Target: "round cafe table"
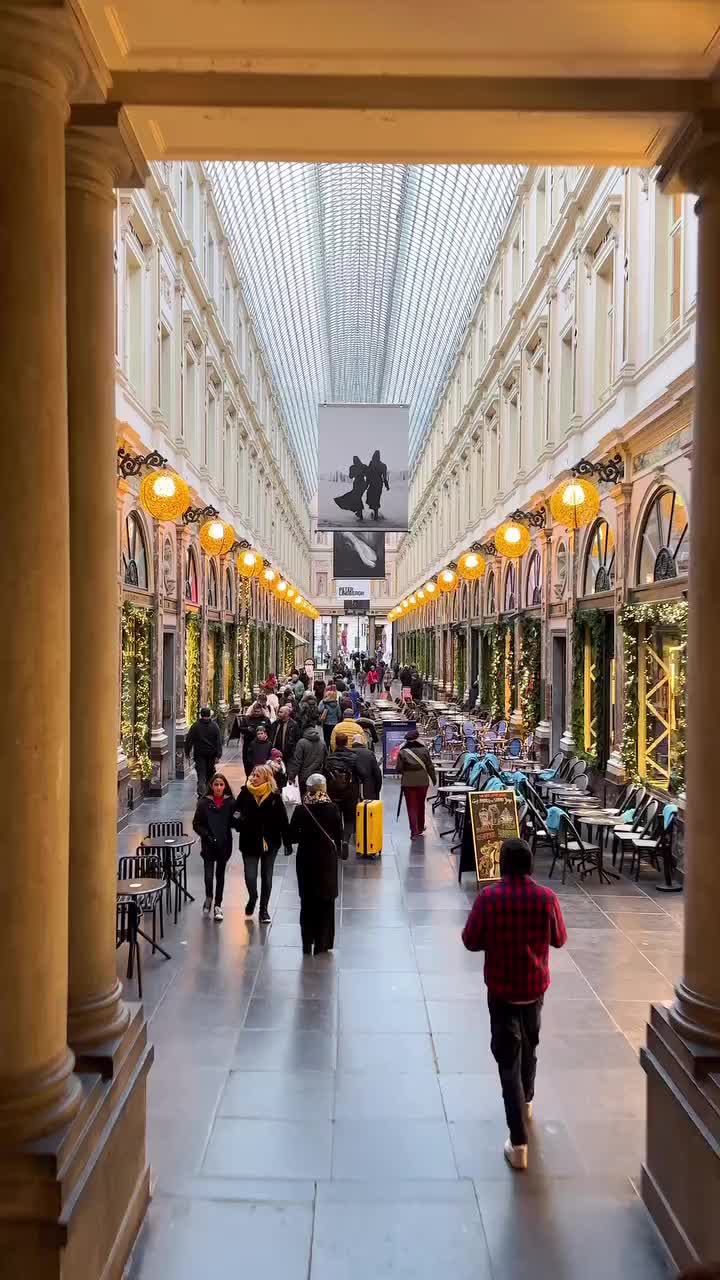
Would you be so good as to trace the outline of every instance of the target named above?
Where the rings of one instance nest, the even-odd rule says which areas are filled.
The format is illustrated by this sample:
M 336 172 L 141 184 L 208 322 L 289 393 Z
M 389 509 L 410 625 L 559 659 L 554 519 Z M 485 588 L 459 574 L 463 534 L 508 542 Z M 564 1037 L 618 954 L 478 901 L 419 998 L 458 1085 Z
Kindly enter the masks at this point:
M 177 923 L 178 913 L 182 905 L 181 894 L 185 900 L 194 901 L 194 897 L 187 890 L 178 873 L 176 862 L 176 854 L 188 852 L 198 838 L 192 834 L 172 837 L 146 837 L 140 842 L 144 851 L 160 853 L 162 858 L 164 879 L 166 883 L 167 907 L 170 908 L 172 886 L 175 885 L 174 923 Z
M 165 881 L 157 878 L 137 878 L 139 879 L 118 880 L 116 887 L 117 904 L 121 907 L 121 926 L 117 942 L 117 947 L 127 940 L 129 946 L 127 976 L 130 981 L 133 977 L 134 962 L 137 962 L 138 995 L 142 1000 L 142 979 L 140 954 L 138 938 L 142 937 L 151 944 L 153 951 L 158 950 L 168 959 L 172 958 L 169 953 L 153 939 L 144 933 L 140 926 L 143 911 L 151 909 L 161 896 L 165 887 Z

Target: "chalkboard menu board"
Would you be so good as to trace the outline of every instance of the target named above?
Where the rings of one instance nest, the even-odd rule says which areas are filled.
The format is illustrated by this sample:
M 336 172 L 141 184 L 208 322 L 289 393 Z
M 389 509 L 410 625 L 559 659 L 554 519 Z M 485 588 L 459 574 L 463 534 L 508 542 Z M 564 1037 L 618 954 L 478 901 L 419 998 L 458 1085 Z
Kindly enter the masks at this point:
M 468 797 L 470 822 L 474 849 L 476 873 L 479 882 L 491 881 L 500 877 L 500 848 L 503 841 L 519 835 L 515 790 L 509 789 L 470 793 Z

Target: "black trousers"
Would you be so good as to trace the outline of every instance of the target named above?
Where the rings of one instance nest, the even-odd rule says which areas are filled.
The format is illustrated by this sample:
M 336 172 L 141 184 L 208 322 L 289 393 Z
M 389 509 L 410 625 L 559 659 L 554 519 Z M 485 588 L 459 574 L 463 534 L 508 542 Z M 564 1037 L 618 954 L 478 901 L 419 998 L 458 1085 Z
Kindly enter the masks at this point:
M 269 904 L 273 881 L 273 873 L 277 851 L 255 855 L 243 854 L 244 874 L 249 897 L 254 903 L 257 899 L 258 868 L 260 868 L 261 880 L 260 903 L 260 912 L 266 910 Z
M 215 905 L 221 906 L 223 898 L 226 868 L 228 859 L 224 858 L 218 859 L 203 857 L 204 869 L 205 893 L 207 898 L 215 901 Z
M 216 766 L 216 758 L 205 756 L 195 756 L 194 760 L 197 778 L 197 793 L 198 797 L 204 796 L 207 792 L 209 783 L 215 772 Z
M 512 1004 L 488 995 L 491 1029 L 491 1050 L 498 1066 L 508 1127 L 512 1144 L 518 1146 L 527 1144 L 527 1128 L 524 1104 L 533 1100 L 537 1062 L 537 1048 L 539 1041 L 543 996 L 530 1004 Z
M 306 896 L 301 899 L 300 922 L 303 952 L 310 953 L 314 949 L 316 954 L 331 950 L 334 946 L 335 924 L 335 901 Z

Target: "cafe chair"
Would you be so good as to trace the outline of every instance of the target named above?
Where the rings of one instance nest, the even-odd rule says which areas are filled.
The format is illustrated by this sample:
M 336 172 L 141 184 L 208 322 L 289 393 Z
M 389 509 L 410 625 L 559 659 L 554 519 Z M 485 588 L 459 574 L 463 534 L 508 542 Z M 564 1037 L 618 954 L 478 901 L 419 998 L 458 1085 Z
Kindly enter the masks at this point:
M 149 853 L 139 846 L 135 855 L 128 855 L 118 858 L 118 880 L 155 879 L 164 880 L 162 861 L 157 853 Z M 159 937 L 164 940 L 164 911 L 163 904 L 164 894 L 160 894 L 147 908 L 143 906 L 141 915 L 151 915 L 152 929 L 151 943 L 153 954 L 157 948 L 157 929 L 159 920 Z
M 625 855 L 627 850 L 631 851 L 635 841 L 642 838 L 651 838 L 651 830 L 659 809 L 659 802 L 649 797 L 635 812 L 635 817 L 631 823 L 622 823 L 613 828 L 613 863 L 618 851 L 620 852 L 619 872 L 623 873 Z
M 516 736 L 510 739 L 507 748 L 507 755 L 511 758 L 518 759 L 522 754 L 523 746 L 521 738 Z
M 642 858 L 644 858 L 659 872 L 665 867 L 672 865 L 672 844 L 676 815 L 675 810 L 666 814 L 667 809 L 674 810 L 674 806 L 667 806 L 662 810 L 658 811 L 652 823 L 647 835 L 642 835 L 632 842 L 632 853 L 630 873 L 638 882 Z
M 183 900 L 193 900 L 187 889 L 187 866 L 190 849 L 175 851 L 172 858 L 172 878 L 175 882 L 176 912 L 182 911 Z M 148 826 L 148 838 L 167 838 L 182 837 L 186 835 L 182 819 L 176 818 L 150 822 Z M 170 894 L 168 890 L 168 906 L 170 906 Z
M 602 853 L 600 847 L 583 840 L 577 828 L 568 815 L 563 814 L 560 820 L 559 831 L 559 848 L 553 859 L 549 875 L 551 879 L 558 855 L 562 858 L 562 885 L 566 883 L 566 873 L 568 866 L 578 870 L 582 879 L 596 870 L 602 883 L 603 876 L 601 862 Z

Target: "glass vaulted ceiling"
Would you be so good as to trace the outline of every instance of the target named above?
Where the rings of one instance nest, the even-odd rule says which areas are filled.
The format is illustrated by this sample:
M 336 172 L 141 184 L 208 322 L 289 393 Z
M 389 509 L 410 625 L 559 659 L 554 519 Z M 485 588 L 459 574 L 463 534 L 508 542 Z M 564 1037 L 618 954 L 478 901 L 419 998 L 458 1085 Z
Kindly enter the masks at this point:
M 415 166 L 355 164 L 215 163 L 209 165 L 220 209 L 238 261 L 246 297 L 269 362 L 289 428 L 310 493 L 317 485 L 317 404 L 327 401 L 409 403 L 412 460 L 416 455 L 478 297 L 478 293 L 509 212 L 523 170 L 516 166 Z

